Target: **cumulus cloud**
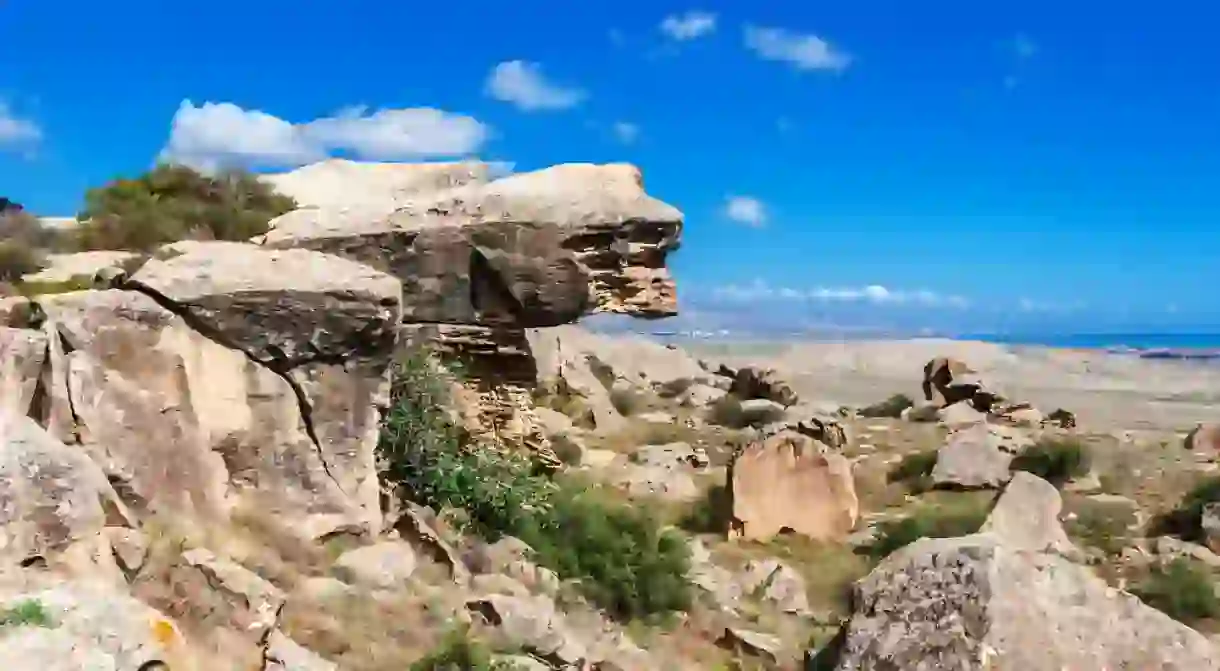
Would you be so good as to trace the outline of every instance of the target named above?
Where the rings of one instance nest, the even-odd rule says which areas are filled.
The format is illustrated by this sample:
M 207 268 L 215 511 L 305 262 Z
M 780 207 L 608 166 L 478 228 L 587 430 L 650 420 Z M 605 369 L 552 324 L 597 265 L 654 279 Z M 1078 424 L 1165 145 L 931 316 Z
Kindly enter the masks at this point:
M 750 302 L 760 300 L 784 300 L 826 303 L 860 303 L 949 307 L 965 308 L 970 304 L 961 296 L 941 294 L 927 290 L 895 290 L 879 285 L 870 285 L 859 287 L 825 287 L 799 288 L 771 285 L 761 279 L 742 285 L 729 285 L 717 288 L 713 293 L 718 299 L 734 302 Z
M 760 227 L 766 224 L 767 214 L 764 204 L 756 198 L 749 196 L 730 196 L 727 200 L 725 206 L 725 215 L 732 220 L 753 227 Z
M 671 39 L 682 41 L 692 40 L 714 32 L 717 20 L 717 15 L 711 12 L 692 10 L 681 14 L 677 14 L 666 16 L 660 25 L 660 30 Z
M 543 73 L 540 65 L 520 60 L 501 62 L 492 69 L 485 86 L 485 93 L 495 99 L 512 104 L 524 111 L 536 111 L 565 109 L 577 106 L 586 99 L 587 95 L 582 89 L 562 85 L 549 81 Z
M 198 106 L 185 99 L 174 116 L 169 139 L 161 154 L 163 159 L 182 163 L 206 170 L 234 166 L 294 167 L 325 158 L 338 150 L 366 160 L 419 160 L 468 155 L 478 150 L 488 137 L 489 128 L 472 117 L 430 108 L 385 109 L 369 112 L 366 108 L 352 107 L 332 116 L 296 124 L 260 110 L 246 110 L 234 104 L 206 102 Z
M 0 147 L 13 146 L 28 146 L 39 142 L 43 135 L 41 127 L 32 120 L 17 116 L 4 101 L 0 101 Z
M 640 133 L 640 129 L 638 125 L 630 122 L 622 121 L 617 121 L 612 126 L 612 131 L 616 139 L 624 144 L 633 144 L 638 138 Z
M 837 72 L 846 69 L 851 64 L 851 57 L 817 35 L 792 32 L 781 28 L 765 27 L 746 25 L 743 33 L 745 45 L 761 59 L 787 63 L 803 71 L 824 70 Z

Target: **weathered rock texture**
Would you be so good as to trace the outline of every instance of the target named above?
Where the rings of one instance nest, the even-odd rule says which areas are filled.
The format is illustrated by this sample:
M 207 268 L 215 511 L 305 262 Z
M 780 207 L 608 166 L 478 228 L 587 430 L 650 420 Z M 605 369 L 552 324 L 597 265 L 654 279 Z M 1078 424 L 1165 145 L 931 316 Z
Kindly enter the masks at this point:
M 792 432 L 782 432 L 763 441 L 751 444 L 732 461 L 728 478 L 732 509 L 730 536 L 751 540 L 765 540 L 786 531 L 817 540 L 838 540 L 849 534 L 856 524 L 859 510 L 850 463 L 843 455 L 827 453 L 825 446 L 809 437 Z
M 234 506 L 248 504 L 274 516 L 283 515 L 285 526 L 314 537 L 342 530 L 376 530 L 381 519 L 374 453 L 400 318 L 400 282 L 361 264 L 305 250 L 270 250 L 243 243 L 178 243 L 165 249 L 118 289 L 74 292 L 37 298 L 42 330 L 3 329 L 0 346 L 11 352 L 0 369 L 0 408 L 36 418 L 58 440 L 84 448 L 133 511 L 170 514 L 203 524 L 225 520 Z
M 332 161 L 267 178 L 306 206 L 273 220 L 271 230 L 255 242 L 272 249 L 303 248 L 349 258 L 385 271 L 402 281 L 404 340 L 437 343 L 443 357 L 462 362 L 470 389 L 471 426 L 489 427 L 499 442 L 530 449 L 552 463 L 557 462 L 531 413 L 530 391 L 536 385 L 537 369 L 525 330 L 568 324 L 593 311 L 647 317 L 676 315 L 675 286 L 666 266 L 667 255 L 678 246 L 682 224 L 680 211 L 644 193 L 640 171 L 631 165 L 571 164 L 490 180 L 490 169 L 483 164 L 462 163 L 409 166 L 364 165 Z M 341 183 L 351 188 L 319 187 Z
M 920 540 L 888 557 L 855 587 L 855 611 L 836 647 L 825 651 L 823 659 L 839 655 L 832 668 L 842 671 L 855 670 L 965 671 L 969 670 L 1018 671 L 1069 669 L 1076 671 L 1112 671 L 1118 669 L 1210 670 L 1220 668 L 1214 648 L 1203 635 L 1143 604 L 1135 597 L 1110 587 L 1088 569 L 1063 557 L 1066 540 L 1057 521 L 1046 517 L 1060 506 L 1055 488 L 1024 473 L 1012 481 L 982 533 L 960 538 Z

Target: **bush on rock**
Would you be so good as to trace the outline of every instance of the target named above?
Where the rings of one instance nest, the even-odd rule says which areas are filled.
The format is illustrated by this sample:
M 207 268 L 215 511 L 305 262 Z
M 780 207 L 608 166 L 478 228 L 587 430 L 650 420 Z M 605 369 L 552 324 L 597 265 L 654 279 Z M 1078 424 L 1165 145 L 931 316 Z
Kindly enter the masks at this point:
M 272 187 L 249 174 L 234 171 L 212 176 L 202 174 L 186 166 L 163 164 L 134 179 L 121 178 L 87 192 L 85 208 L 78 217 L 82 221 L 76 232 L 78 247 L 85 250 L 118 250 L 149 251 L 163 244 L 186 239 L 243 241 L 266 232 L 270 220 L 295 208 L 295 202 L 289 197 L 276 193 Z
M 658 521 L 645 512 L 598 496 L 594 491 L 573 482 L 560 483 L 534 472 L 527 457 L 482 446 L 467 445 L 449 417 L 446 383 L 424 350 L 413 350 L 399 360 L 392 387 L 391 408 L 382 426 L 378 449 L 383 480 L 395 496 L 439 510 L 453 508 L 465 510 L 469 530 L 490 539 L 512 534 L 535 548 L 534 560 L 564 578 L 577 580 L 587 599 L 620 619 L 643 618 L 681 609 L 690 604 L 690 590 L 686 577 L 690 553 L 680 533 L 663 529 Z

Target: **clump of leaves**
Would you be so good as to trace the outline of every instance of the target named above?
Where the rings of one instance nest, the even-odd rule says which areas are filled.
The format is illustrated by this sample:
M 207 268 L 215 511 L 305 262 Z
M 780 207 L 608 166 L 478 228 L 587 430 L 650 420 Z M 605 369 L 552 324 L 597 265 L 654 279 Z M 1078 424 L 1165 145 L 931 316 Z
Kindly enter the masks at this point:
M 1180 557 L 1165 565 L 1154 569 L 1150 575 L 1130 591 L 1149 605 L 1184 623 L 1190 623 L 1220 617 L 1220 599 L 1216 595 L 1212 577 L 1205 567 L 1188 558 Z
M 1100 501 L 1083 500 L 1073 502 L 1072 506 L 1074 515 L 1064 525 L 1068 534 L 1086 545 L 1096 548 L 1109 555 L 1119 555 L 1128 544 L 1132 525 L 1137 521 L 1134 509 L 1125 505 Z
M 423 658 L 411 664 L 409 671 L 516 671 L 516 667 L 509 663 L 494 660 L 490 650 L 487 646 L 470 638 L 467 629 L 461 628 L 449 632 L 435 649 Z
M 498 450 L 464 445 L 460 433 L 446 412 L 449 396 L 445 381 L 425 350 L 414 349 L 405 353 L 397 363 L 391 390 L 392 405 L 382 424 L 378 448 L 383 482 L 396 489 L 398 497 L 436 509 L 459 508 L 466 510 L 474 531 L 491 538 L 511 533 L 532 517 L 546 512 L 555 487 L 549 480 L 534 476 L 532 465 L 527 457 Z
M 642 619 L 690 607 L 691 591 L 686 577 L 690 561 L 689 550 L 681 535 L 664 529 L 648 510 L 603 500 L 594 489 L 562 488 L 554 499 L 551 514 L 538 518 L 533 526 L 521 529 L 517 535 L 534 549 L 534 561 L 555 571 L 560 577 L 579 580 L 582 593 L 612 616 L 623 620 Z
M 1185 540 L 1196 542 L 1204 540 L 1202 525 L 1203 510 L 1208 504 L 1220 502 L 1220 476 L 1205 479 L 1189 491 L 1177 507 L 1158 516 L 1152 523 L 1152 530 L 1157 533 L 1175 535 Z
M 887 482 L 897 482 L 906 484 L 911 490 L 917 492 L 927 490 L 931 484 L 931 476 L 937 462 L 938 453 L 935 448 L 906 454 L 887 474 Z
M 19 627 L 24 626 L 47 627 L 53 626 L 52 620 L 44 605 L 36 599 L 29 599 L 19 602 L 10 608 L 0 609 L 0 627 Z
M 149 251 L 164 244 L 186 239 L 243 241 L 266 232 L 270 220 L 295 208 L 295 202 L 289 197 L 276 193 L 271 186 L 244 172 L 232 171 L 210 176 L 181 165 L 162 164 L 135 179 L 119 178 L 104 186 L 89 190 L 76 232 L 79 247 L 86 250 L 113 249 Z
M 490 539 L 513 534 L 534 548 L 536 562 L 555 571 L 561 578 L 577 580 L 586 597 L 609 613 L 623 619 L 644 618 L 687 607 L 690 597 L 686 574 L 690 563 L 687 548 L 679 534 L 665 530 L 647 511 L 598 497 L 594 491 L 567 482 L 562 486 L 533 470 L 527 458 L 485 446 L 467 446 L 448 418 L 446 384 L 423 350 L 413 350 L 400 359 L 392 386 L 392 406 L 383 423 L 378 449 L 383 480 L 399 497 L 437 509 L 461 508 L 466 511 L 470 530 Z
M 1013 470 L 1030 472 L 1059 487 L 1071 480 L 1086 475 L 1089 471 L 1091 463 L 1090 454 L 1086 446 L 1079 440 L 1067 437 L 1045 438 L 1026 448 L 1013 460 L 1011 466 Z
M 871 554 L 876 558 L 881 558 L 922 538 L 948 538 L 964 536 L 976 533 L 986 520 L 989 511 L 981 507 L 974 507 L 963 509 L 949 509 L 929 506 L 903 518 L 885 521 L 878 525 L 876 539 L 870 548 Z
M 868 418 L 900 418 L 903 411 L 914 406 L 914 402 L 910 397 L 903 394 L 895 394 L 883 401 L 864 407 L 857 412 L 861 417 Z

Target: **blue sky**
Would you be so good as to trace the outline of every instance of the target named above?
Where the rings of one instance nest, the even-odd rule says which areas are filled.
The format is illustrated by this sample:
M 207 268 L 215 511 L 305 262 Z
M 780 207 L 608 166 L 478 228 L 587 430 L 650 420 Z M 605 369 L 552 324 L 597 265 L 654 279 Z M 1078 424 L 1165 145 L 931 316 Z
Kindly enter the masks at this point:
M 95 3 L 10 0 L 0 5 L 0 192 L 45 215 L 71 214 L 86 187 L 147 168 L 160 154 L 199 164 L 240 163 L 259 169 L 284 168 L 328 154 L 383 160 L 427 160 L 469 155 L 513 162 L 520 171 L 566 161 L 629 161 L 642 166 L 649 192 L 680 207 L 688 215 L 684 246 L 674 262 L 689 320 L 856 324 L 974 331 L 1003 329 L 1144 330 L 1220 328 L 1215 269 L 1220 254 L 1220 44 L 1213 35 L 1220 10 L 1202 2 L 1149 4 L 1029 1 L 1001 8 L 978 2 L 714 2 L 516 3 L 290 2 L 283 0 Z

